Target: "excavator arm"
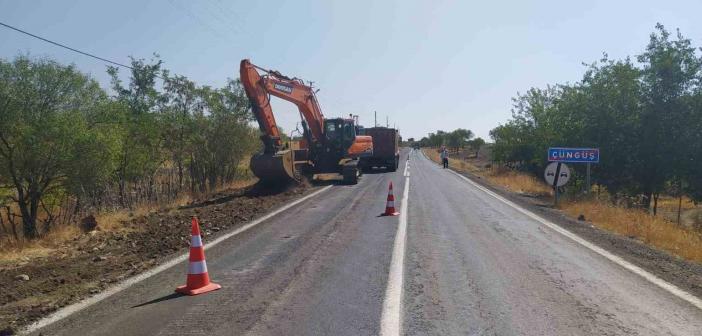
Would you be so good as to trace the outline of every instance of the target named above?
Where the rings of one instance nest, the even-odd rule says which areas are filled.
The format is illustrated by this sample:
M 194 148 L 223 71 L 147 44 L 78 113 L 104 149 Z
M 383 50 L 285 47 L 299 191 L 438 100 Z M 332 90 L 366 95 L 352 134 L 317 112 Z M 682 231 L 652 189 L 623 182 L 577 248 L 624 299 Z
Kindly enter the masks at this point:
M 286 77 L 278 72 L 264 69 L 254 65 L 248 60 L 241 60 L 240 69 L 241 81 L 251 101 L 253 112 L 265 137 L 271 140 L 271 149 L 279 149 L 281 145 L 280 135 L 278 130 L 270 103 L 269 94 L 295 104 L 304 118 L 315 142 L 324 142 L 324 118 L 313 90 L 310 86 L 306 85 L 299 79 Z M 261 76 L 257 70 L 261 70 L 266 75 Z
M 313 90 L 310 86 L 304 85 L 300 79 L 289 79 L 280 77 L 274 72 L 267 76 L 263 77 L 262 82 L 270 94 L 280 98 L 291 102 L 296 105 L 306 121 L 311 133 L 315 140 L 321 142 L 325 141 L 324 132 L 324 118 Z
M 257 121 L 260 129 L 263 134 L 262 139 L 264 143 L 264 153 L 274 153 L 282 147 L 280 132 L 277 126 L 270 103 L 270 99 L 265 87 L 262 84 L 262 78 L 256 69 L 256 67 L 247 60 L 242 60 L 240 67 L 240 79 L 247 95 L 250 101 L 253 114 Z

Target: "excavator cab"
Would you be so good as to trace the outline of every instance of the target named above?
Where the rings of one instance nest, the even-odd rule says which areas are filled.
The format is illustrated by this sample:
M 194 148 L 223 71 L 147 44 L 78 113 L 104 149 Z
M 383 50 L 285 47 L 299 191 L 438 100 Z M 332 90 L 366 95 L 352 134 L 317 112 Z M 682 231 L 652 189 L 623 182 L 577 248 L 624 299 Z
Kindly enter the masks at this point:
M 352 145 L 356 135 L 355 128 L 352 120 L 340 118 L 333 119 L 325 119 L 325 134 L 329 147 L 333 148 L 337 152 L 344 153 Z
M 341 118 L 333 118 L 331 119 L 324 119 L 324 135 L 325 139 L 322 143 L 322 149 L 317 154 L 318 157 L 317 164 L 318 171 L 327 172 L 336 170 L 341 160 L 347 156 L 348 150 L 353 144 L 356 137 L 353 121 Z

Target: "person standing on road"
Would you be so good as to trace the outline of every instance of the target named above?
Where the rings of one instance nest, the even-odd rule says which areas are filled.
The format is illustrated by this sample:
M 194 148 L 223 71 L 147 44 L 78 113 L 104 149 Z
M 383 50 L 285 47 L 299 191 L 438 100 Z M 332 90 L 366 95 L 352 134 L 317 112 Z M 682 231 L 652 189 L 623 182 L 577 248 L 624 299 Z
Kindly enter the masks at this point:
M 442 161 L 443 167 L 444 169 L 448 168 L 449 160 L 448 162 L 449 155 L 448 151 L 443 145 L 440 151 L 440 157 Z

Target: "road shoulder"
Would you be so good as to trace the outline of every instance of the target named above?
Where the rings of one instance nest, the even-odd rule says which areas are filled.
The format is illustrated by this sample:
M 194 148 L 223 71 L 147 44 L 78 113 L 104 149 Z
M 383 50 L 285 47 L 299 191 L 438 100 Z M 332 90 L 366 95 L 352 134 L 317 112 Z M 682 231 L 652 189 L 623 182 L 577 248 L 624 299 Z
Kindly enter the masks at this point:
M 2 306 L 3 319 L 10 319 L 9 327 L 27 332 L 46 326 L 71 315 L 187 259 L 187 242 L 189 217 L 199 216 L 207 247 L 212 247 L 214 242 L 228 238 L 269 217 L 327 188 L 303 186 L 275 192 L 261 191 L 257 189 L 238 190 L 232 193 L 220 194 L 203 201 L 198 201 L 186 206 L 150 214 L 143 218 L 136 218 L 129 225 L 141 226 L 145 229 L 122 234 L 102 233 L 76 238 L 78 249 L 75 255 L 61 256 L 30 264 L 12 270 L 12 272 L 31 272 L 33 281 L 17 285 L 36 287 L 48 282 L 55 284 L 52 291 L 22 291 L 22 287 L 17 287 L 17 293 L 24 293 L 32 298 L 46 296 L 45 300 L 33 307 L 31 315 L 19 306 L 11 302 Z M 55 279 L 64 279 L 74 269 L 77 275 L 74 280 L 59 282 Z M 91 277 L 100 278 L 99 284 L 95 281 Z M 87 287 L 76 291 L 78 285 Z M 47 299 L 59 297 L 59 301 Z M 91 268 L 91 273 L 83 270 Z M 97 259 L 96 255 L 105 257 Z M 67 271 L 66 265 L 71 265 Z
M 595 245 L 610 252 L 672 284 L 698 297 L 702 297 L 702 264 L 691 262 L 649 246 L 640 241 L 606 231 L 598 228 L 588 221 L 579 221 L 565 214 L 561 211 L 544 205 L 539 201 L 531 197 L 517 194 L 501 187 L 490 184 L 485 179 L 473 174 L 452 169 L 456 173 L 461 175 L 504 198 L 565 229 Z M 423 154 L 424 158 L 435 164 L 435 163 Z

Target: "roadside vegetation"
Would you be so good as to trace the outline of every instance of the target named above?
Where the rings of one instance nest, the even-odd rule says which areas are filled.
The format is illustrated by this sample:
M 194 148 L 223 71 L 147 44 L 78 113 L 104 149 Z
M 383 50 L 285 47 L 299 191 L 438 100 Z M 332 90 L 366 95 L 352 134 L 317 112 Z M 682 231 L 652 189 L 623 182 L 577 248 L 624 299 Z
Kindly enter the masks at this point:
M 95 80 L 72 65 L 64 65 L 49 59 L 19 56 L 12 60 L 0 60 L 0 252 L 29 245 L 37 247 L 36 242 L 44 240 L 64 240 L 80 230 L 93 230 L 96 223 L 103 230 L 127 216 L 149 211 L 162 205 L 178 203 L 196 194 L 210 192 L 251 178 L 244 162 L 258 146 L 257 133 L 250 125 L 251 116 L 247 98 L 238 80 L 230 80 L 221 88 L 198 85 L 184 76 L 171 74 L 157 57 L 149 61 L 132 58 L 130 74 L 126 75 L 111 67 L 107 71 L 112 79 L 110 89 L 101 88 Z
M 493 184 L 527 196 L 551 196 L 551 188 L 542 182 L 548 147 L 595 147 L 601 150 L 601 162 L 592 166 L 592 185 L 590 193 L 585 193 L 585 164 L 568 165 L 574 173 L 566 189 L 565 201 L 559 207 L 573 217 L 583 216 L 598 227 L 637 239 L 687 259 L 702 262 L 702 210 L 697 205 L 702 199 L 702 103 L 702 58 L 698 48 L 678 31 L 673 35 L 659 24 L 651 35 L 649 43 L 639 55 L 615 61 L 605 54 L 601 60 L 587 65 L 582 80 L 572 83 L 551 85 L 544 88 L 531 88 L 513 99 L 512 119 L 489 132 L 493 142 L 479 150 L 469 148 L 467 140 L 462 147 L 450 145 L 450 132 L 438 131 L 416 141 L 423 147 L 436 148 L 443 145 L 451 150 L 450 167 L 477 175 Z M 438 162 L 437 150 L 425 150 L 428 156 Z M 490 154 L 481 158 L 479 151 L 486 151 Z
M 598 147 L 601 151 L 601 162 L 592 166 L 593 183 L 604 187 L 615 200 L 650 210 L 655 216 L 661 195 L 686 196 L 696 202 L 702 200 L 702 137 L 702 61 L 697 47 L 679 32 L 673 36 L 661 25 L 657 25 L 655 32 L 651 34 L 649 43 L 639 55 L 621 60 L 613 60 L 604 55 L 601 61 L 588 65 L 582 80 L 572 84 L 559 84 L 542 88 L 532 88 L 514 98 L 513 118 L 492 130 L 494 160 L 532 174 L 540 175 L 546 164 L 546 150 L 549 146 L 578 147 Z M 585 165 L 570 165 L 577 173 L 573 186 L 583 188 Z
M 490 161 L 482 160 L 465 151 L 456 151 L 451 153 L 449 160 L 449 166 L 456 170 L 473 174 L 487 180 L 492 184 L 503 187 L 513 192 L 526 195 L 537 196 L 547 196 L 552 195 L 552 190 L 535 176 L 503 167 L 486 163 Z M 438 149 L 433 148 L 423 151 L 429 158 L 437 163 L 441 162 Z

